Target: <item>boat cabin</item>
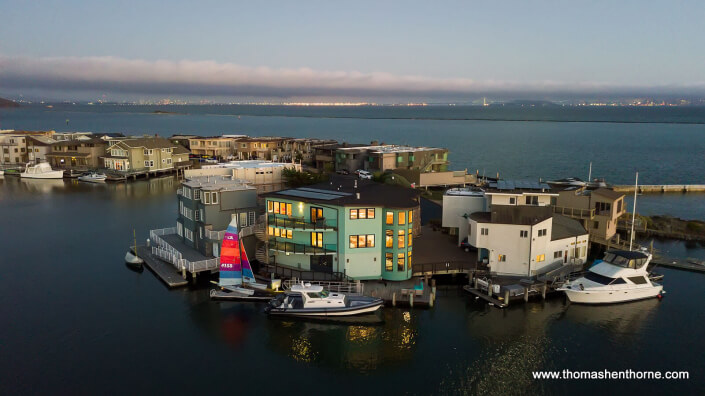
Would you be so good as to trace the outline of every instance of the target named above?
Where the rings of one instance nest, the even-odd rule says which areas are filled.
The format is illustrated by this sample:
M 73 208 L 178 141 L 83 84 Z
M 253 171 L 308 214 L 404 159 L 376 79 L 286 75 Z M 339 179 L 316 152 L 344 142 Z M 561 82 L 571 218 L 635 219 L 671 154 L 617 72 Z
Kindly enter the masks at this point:
M 286 293 L 285 298 L 283 302 L 287 304 L 292 308 L 326 308 L 341 307 L 345 306 L 345 295 L 337 293 L 332 293 L 325 290 L 319 285 L 313 285 L 307 283 L 300 285 L 293 285 L 290 290 Z
M 648 255 L 645 253 L 637 251 L 606 251 L 603 261 L 623 268 L 638 269 L 644 266 L 648 261 Z

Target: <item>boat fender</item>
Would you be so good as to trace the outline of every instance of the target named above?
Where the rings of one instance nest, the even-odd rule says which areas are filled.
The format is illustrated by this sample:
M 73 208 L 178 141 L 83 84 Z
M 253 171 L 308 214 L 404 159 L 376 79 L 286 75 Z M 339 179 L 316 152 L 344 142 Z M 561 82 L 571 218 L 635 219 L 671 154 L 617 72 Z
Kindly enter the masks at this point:
M 660 301 L 663 297 L 662 294 L 658 294 L 657 297 Z
M 580 285 L 579 283 L 580 290 L 583 291 L 584 291 L 584 287 L 582 283 Z

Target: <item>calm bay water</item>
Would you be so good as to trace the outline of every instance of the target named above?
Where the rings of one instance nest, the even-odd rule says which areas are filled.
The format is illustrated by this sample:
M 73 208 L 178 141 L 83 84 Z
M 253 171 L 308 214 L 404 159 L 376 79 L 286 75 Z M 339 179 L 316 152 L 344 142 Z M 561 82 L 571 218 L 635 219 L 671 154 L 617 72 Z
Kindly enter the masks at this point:
M 141 180 L 133 183 L 93 185 L 69 181 L 30 181 L 7 177 L 0 180 L 0 318 L 0 394 L 51 393 L 60 394 L 174 392 L 297 392 L 445 394 L 492 394 L 629 392 L 639 390 L 697 393 L 705 386 L 705 363 L 699 353 L 705 346 L 705 313 L 699 303 L 704 275 L 665 269 L 665 299 L 604 307 L 569 306 L 561 297 L 500 310 L 472 301 L 455 285 L 442 286 L 437 305 L 433 310 L 383 309 L 381 324 L 349 324 L 272 320 L 263 315 L 261 304 L 210 302 L 207 283 L 169 292 L 148 270 L 140 274 L 126 269 L 122 260 L 135 228 L 141 241 L 147 237 L 146 230 L 172 225 L 176 217 L 175 182 L 172 178 Z M 533 152 L 526 147 L 485 150 L 477 144 L 504 135 L 513 146 L 527 146 L 512 138 L 542 125 L 557 126 L 548 142 L 580 123 L 440 121 L 271 117 L 241 117 L 198 115 L 104 114 L 84 111 L 71 113 L 70 129 L 170 134 L 178 132 L 206 134 L 237 133 L 345 137 L 350 141 L 408 139 L 406 143 L 448 146 L 455 152 L 472 151 L 452 159 L 457 166 L 463 156 L 473 163 L 481 158 L 510 166 L 517 152 L 525 153 L 530 169 L 517 168 L 517 177 L 553 172 L 557 178 L 572 174 L 571 169 L 529 160 Z M 533 381 L 531 370 L 566 370 L 689 370 L 692 378 L 686 381 Z M 684 155 L 669 154 L 677 169 L 696 176 L 703 166 L 683 157 L 703 155 L 702 125 L 656 124 L 669 131 L 646 149 L 647 154 L 663 146 L 686 150 Z M 0 112 L 0 128 L 65 130 L 65 114 L 36 109 Z M 676 255 L 705 258 L 703 247 L 657 240 L 657 249 L 672 249 Z M 642 135 L 644 124 L 585 123 L 593 130 L 612 124 L 613 134 Z M 415 123 L 459 123 L 460 127 L 426 131 Z M 576 171 L 586 167 L 586 156 L 571 148 Z M 478 135 L 462 145 L 443 134 Z M 662 168 L 634 153 L 640 167 Z M 629 183 L 631 170 L 618 179 L 609 176 L 609 181 Z M 226 125 L 248 122 L 240 131 Z M 701 203 L 695 198 L 685 215 Z M 623 124 L 638 131 L 620 130 Z

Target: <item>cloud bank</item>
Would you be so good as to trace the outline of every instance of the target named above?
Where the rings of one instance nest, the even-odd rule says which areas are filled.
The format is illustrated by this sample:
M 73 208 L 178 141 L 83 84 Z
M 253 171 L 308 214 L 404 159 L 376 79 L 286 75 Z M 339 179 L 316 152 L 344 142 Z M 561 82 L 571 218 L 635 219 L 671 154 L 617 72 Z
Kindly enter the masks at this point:
M 385 96 L 442 98 L 484 95 L 541 94 L 699 94 L 705 92 L 705 82 L 686 85 L 633 86 L 594 82 L 535 81 L 531 82 L 501 81 L 480 81 L 464 78 L 438 78 L 398 75 L 382 72 L 363 73 L 354 71 L 323 71 L 306 68 L 289 69 L 285 68 L 249 67 L 231 63 L 185 60 L 178 61 L 125 59 L 116 57 L 48 57 L 40 58 L 0 55 L 0 87 L 22 90 L 101 91 L 122 94 L 155 94 L 207 96 L 302 97 L 326 96 L 375 98 Z

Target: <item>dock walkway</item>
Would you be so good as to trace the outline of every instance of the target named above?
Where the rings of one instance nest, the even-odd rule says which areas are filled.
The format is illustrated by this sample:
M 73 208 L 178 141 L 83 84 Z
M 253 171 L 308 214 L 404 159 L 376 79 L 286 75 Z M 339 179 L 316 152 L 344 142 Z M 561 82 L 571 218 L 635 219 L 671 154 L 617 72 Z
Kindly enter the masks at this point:
M 151 248 L 144 245 L 137 246 L 137 256 L 144 260 L 144 264 L 163 282 L 170 288 L 186 286 L 188 283 L 175 268 L 172 264 L 163 261 L 152 255 Z
M 705 192 L 705 185 L 688 184 L 686 185 L 638 185 L 638 193 L 666 193 L 671 192 L 680 193 L 701 192 L 699 193 Z M 635 185 L 616 185 L 612 187 L 616 192 L 633 193 L 635 189 Z

